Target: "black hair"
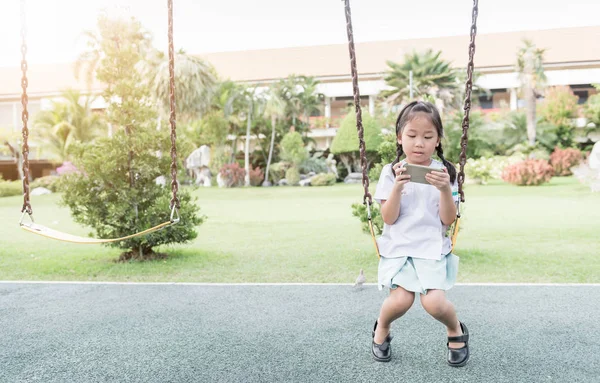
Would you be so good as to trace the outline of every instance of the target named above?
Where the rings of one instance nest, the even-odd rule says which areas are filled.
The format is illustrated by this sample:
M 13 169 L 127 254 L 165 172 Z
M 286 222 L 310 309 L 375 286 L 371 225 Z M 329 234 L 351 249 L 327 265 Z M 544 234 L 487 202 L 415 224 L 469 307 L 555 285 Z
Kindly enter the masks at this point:
M 453 164 L 445 159 L 442 146 L 441 139 L 444 137 L 442 121 L 439 113 L 436 107 L 432 104 L 428 102 L 418 101 L 413 101 L 405 106 L 400 112 L 396 122 L 396 138 L 400 137 L 405 126 L 416 117 L 417 113 L 425 113 L 436 128 L 440 141 L 439 145 L 436 148 L 436 153 L 447 169 L 450 176 L 450 180 L 453 185 L 456 179 L 456 169 Z M 404 153 L 401 145 L 396 139 L 397 151 L 397 156 L 392 165 L 392 172 L 395 178 L 393 166 L 399 162 Z

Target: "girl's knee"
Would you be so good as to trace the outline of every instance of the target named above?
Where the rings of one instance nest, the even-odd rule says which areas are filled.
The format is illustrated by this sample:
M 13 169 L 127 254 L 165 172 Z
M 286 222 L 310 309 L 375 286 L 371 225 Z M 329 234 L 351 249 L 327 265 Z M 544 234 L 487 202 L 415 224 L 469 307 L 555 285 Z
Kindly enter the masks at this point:
M 390 296 L 395 304 L 397 306 L 402 307 L 406 307 L 406 306 L 410 307 L 414 303 L 415 297 L 415 293 L 404 289 L 402 287 L 398 287 L 391 292 Z
M 421 303 L 424 309 L 431 315 L 435 317 L 436 316 L 443 314 L 446 308 L 446 298 L 444 292 L 440 290 L 431 290 L 425 295 L 420 296 Z

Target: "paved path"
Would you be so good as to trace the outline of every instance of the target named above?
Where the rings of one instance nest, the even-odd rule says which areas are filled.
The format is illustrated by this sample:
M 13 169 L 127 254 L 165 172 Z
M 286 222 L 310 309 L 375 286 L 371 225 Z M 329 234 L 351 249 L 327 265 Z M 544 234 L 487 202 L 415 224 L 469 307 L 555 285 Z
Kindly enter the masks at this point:
M 462 370 L 448 367 L 445 362 L 445 332 L 443 326 L 428 316 L 417 301 L 408 314 L 393 325 L 393 362 L 375 363 L 370 356 L 371 328 L 385 294 L 371 285 L 358 290 L 346 285 L 271 286 L 267 285 L 246 286 L 109 284 L 56 284 L 0 283 L 0 382 L 328 382 L 600 382 L 600 286 L 457 286 L 448 293 L 472 334 L 472 359 Z

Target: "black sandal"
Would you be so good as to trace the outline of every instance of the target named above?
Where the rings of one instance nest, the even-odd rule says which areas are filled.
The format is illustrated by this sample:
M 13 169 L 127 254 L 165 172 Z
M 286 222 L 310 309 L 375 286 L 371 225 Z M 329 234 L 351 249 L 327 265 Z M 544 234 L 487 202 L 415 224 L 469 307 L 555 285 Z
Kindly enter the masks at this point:
M 447 361 L 450 366 L 455 367 L 460 367 L 464 366 L 468 362 L 470 354 L 468 345 L 469 337 L 469 333 L 467 327 L 461 322 L 459 322 L 463 333 L 463 335 L 458 336 L 448 337 L 447 347 L 448 347 L 448 357 Z M 462 347 L 457 349 L 449 347 L 449 342 L 462 342 L 466 344 Z
M 379 362 L 389 362 L 391 359 L 391 345 L 390 343 L 393 338 L 389 333 L 382 344 L 378 344 L 374 342 L 375 333 L 378 323 L 376 320 L 372 334 L 373 339 L 372 344 L 372 355 L 375 360 Z

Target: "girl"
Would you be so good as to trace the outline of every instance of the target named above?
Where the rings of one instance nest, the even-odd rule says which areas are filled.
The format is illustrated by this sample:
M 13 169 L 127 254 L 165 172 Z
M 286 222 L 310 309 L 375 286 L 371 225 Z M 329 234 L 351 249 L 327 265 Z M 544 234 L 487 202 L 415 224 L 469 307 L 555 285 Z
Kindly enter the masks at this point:
M 403 108 L 396 121 L 397 159 L 383 168 L 374 197 L 381 205 L 381 212 L 384 222 L 384 229 L 378 243 L 381 256 L 378 273 L 379 290 L 385 287 L 390 288 L 390 294 L 383 303 L 373 329 L 372 354 L 375 360 L 385 362 L 391 360 L 390 333 L 390 324 L 406 313 L 414 302 L 415 293 L 419 293 L 423 308 L 432 316 L 446 326 L 448 337 L 448 365 L 457 367 L 464 366 L 469 359 L 468 328 L 457 318 L 454 307 L 445 297 L 445 291 L 454 285 L 458 268 L 458 257 L 451 253 L 451 239 L 446 235 L 448 227 L 456 218 L 456 204 L 458 197 L 456 178 L 456 168 L 444 158 L 441 140 L 443 133 L 441 118 L 435 106 L 427 102 L 412 102 Z M 429 184 L 410 183 L 410 175 L 403 174 L 405 163 L 440 168 L 444 171 L 427 174 L 426 178 Z M 435 151 L 442 162 L 431 159 Z M 400 162 L 403 153 L 407 157 Z

